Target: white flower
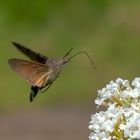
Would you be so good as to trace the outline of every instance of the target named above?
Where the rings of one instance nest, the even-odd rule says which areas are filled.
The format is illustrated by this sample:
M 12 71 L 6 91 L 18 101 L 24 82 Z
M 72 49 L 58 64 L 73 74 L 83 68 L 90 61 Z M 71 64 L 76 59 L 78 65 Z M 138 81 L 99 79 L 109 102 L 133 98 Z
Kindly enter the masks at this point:
M 132 82 L 132 86 L 134 86 L 136 88 L 140 88 L 140 77 L 136 77 Z
M 123 79 L 119 78 L 117 80 L 116 78 L 116 83 L 119 85 L 121 85 L 123 81 Z
M 129 81 L 128 80 L 124 80 L 123 82 L 122 80 L 122 85 L 127 88 L 129 87 Z
M 128 80 L 124 80 L 120 78 L 116 79 L 116 81 L 115 82 L 111 81 L 110 83 L 106 85 L 106 87 L 100 90 L 98 90 L 98 97 L 95 101 L 95 103 L 98 107 L 102 105 L 104 105 L 107 107 L 106 111 L 101 111 L 98 113 L 94 114 L 91 116 L 91 120 L 89 124 L 89 128 L 92 132 L 89 137 L 90 140 L 114 140 L 112 139 L 119 140 L 129 140 L 136 139 L 136 140 L 140 139 L 140 77 L 138 77 L 133 80 L 131 85 L 130 85 Z

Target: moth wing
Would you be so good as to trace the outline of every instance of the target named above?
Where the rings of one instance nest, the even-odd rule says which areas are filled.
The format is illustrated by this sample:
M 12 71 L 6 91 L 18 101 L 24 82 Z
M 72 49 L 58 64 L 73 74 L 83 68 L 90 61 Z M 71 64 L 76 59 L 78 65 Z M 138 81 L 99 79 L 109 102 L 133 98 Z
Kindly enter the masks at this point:
M 17 59 L 10 59 L 9 62 L 9 64 L 13 70 L 27 80 L 31 85 L 41 87 L 45 86 L 45 85 L 47 82 L 49 78 L 50 74 L 52 71 L 53 70 L 49 67 L 47 65 L 33 62 L 25 61 L 27 60 Z
M 29 49 L 22 45 L 18 43 L 14 42 L 11 43 L 21 52 L 32 60 L 37 62 L 45 64 L 45 63 L 47 60 L 49 58 L 41 54 L 35 52 L 30 49 Z

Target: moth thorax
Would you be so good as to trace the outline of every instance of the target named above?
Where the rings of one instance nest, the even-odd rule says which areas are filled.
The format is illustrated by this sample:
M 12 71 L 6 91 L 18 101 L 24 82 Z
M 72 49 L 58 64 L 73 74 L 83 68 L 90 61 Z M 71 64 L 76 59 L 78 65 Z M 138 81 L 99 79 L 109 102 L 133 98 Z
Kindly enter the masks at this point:
M 45 63 L 52 68 L 58 68 L 62 67 L 62 65 L 63 59 L 61 58 L 48 58 L 47 62 Z

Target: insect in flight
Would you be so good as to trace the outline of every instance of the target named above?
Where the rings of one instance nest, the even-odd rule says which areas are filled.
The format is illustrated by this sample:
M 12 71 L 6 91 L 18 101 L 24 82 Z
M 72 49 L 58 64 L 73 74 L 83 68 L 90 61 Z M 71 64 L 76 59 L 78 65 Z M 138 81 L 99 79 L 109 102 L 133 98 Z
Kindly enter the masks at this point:
M 49 89 L 55 80 L 56 80 L 60 73 L 63 66 L 69 62 L 72 58 L 82 53 L 86 54 L 89 59 L 94 67 L 95 69 L 95 66 L 93 62 L 86 51 L 80 51 L 69 57 L 66 57 L 69 55 L 73 48 L 70 49 L 63 57 L 57 58 L 53 58 L 45 56 L 39 53 L 37 53 L 27 48 L 26 47 L 15 42 L 12 42 L 15 47 L 24 54 L 29 57 L 32 61 L 30 61 L 14 58 L 8 60 L 10 67 L 17 73 L 27 80 L 30 85 L 31 83 L 30 101 L 31 103 L 36 96 L 39 90 L 46 89 L 41 92 L 44 92 Z

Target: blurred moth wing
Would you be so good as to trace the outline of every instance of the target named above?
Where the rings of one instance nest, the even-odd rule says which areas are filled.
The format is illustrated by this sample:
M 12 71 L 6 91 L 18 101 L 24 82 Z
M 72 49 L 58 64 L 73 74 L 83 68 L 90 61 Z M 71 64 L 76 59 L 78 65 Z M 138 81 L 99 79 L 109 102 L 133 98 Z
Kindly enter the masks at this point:
M 40 63 L 45 64 L 48 58 L 48 57 L 45 56 L 41 54 L 37 53 L 33 51 L 18 43 L 14 42 L 11 43 L 15 46 L 13 47 L 15 47 L 22 53 L 32 60 L 37 62 Z
M 44 87 L 48 81 L 49 78 L 52 71 L 52 69 L 46 65 L 44 64 L 34 62 L 30 62 L 25 60 L 19 59 L 11 59 L 8 61 L 12 69 L 17 73 L 27 80 L 31 85 L 36 86 L 40 88 Z

